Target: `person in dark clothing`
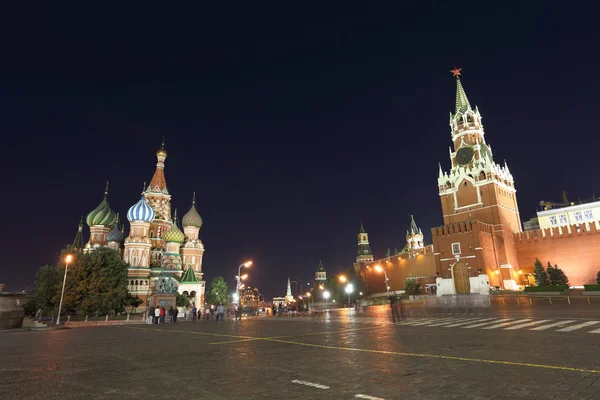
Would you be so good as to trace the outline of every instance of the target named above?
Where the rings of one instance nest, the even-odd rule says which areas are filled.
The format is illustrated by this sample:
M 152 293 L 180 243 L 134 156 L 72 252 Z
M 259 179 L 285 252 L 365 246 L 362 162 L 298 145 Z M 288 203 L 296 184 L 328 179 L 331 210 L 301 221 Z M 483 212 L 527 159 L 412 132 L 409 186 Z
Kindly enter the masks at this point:
M 399 300 L 397 296 L 393 295 L 392 294 L 389 298 L 391 311 L 392 313 L 392 318 L 394 323 L 395 323 L 397 319 L 399 323 L 401 320 L 400 314 L 399 311 Z

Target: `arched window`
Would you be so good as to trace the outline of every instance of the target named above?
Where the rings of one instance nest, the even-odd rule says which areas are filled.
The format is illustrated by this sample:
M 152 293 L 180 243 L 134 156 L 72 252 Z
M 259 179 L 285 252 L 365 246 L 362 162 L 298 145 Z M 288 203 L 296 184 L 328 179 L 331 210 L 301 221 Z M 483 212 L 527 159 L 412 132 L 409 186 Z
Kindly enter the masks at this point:
M 135 281 L 135 286 L 138 286 L 138 280 Z
M 470 114 L 467 114 L 466 119 L 468 123 L 473 122 L 473 118 L 472 117 Z
M 196 297 L 196 293 L 197 292 L 194 291 L 190 292 L 190 296 L 191 298 L 195 298 Z
M 185 290 L 182 294 L 186 296 L 189 296 L 189 293 L 186 291 Z

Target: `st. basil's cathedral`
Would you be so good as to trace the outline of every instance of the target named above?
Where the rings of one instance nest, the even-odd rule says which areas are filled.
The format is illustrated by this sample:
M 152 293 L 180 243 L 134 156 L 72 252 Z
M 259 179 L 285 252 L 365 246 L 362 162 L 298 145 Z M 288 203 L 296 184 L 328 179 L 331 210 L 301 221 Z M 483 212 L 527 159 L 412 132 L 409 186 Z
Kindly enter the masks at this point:
M 83 222 L 81 222 L 73 246 L 86 252 L 102 247 L 108 247 L 118 252 L 128 267 L 129 290 L 132 295 L 140 298 L 144 307 L 148 304 L 154 306 L 161 305 L 152 296 L 158 292 L 157 281 L 161 277 L 175 279 L 178 285 L 178 293 L 187 294 L 198 309 L 203 309 L 204 301 L 205 283 L 202 279 L 202 263 L 204 246 L 199 237 L 202 219 L 196 208 L 194 193 L 191 207 L 181 220 L 182 231 L 179 225 L 176 209 L 172 214 L 171 205 L 171 196 L 167 188 L 164 170 L 167 154 L 163 142 L 156 154 L 157 158 L 156 170 L 149 185 L 145 187 L 138 202 L 131 206 L 126 214 L 130 225 L 129 236 L 124 236 L 124 224 L 120 223 L 118 214 L 111 209 L 108 202 L 108 183 L 102 202 L 88 214 L 85 220 L 90 229 L 90 239 L 84 246 L 82 236 Z

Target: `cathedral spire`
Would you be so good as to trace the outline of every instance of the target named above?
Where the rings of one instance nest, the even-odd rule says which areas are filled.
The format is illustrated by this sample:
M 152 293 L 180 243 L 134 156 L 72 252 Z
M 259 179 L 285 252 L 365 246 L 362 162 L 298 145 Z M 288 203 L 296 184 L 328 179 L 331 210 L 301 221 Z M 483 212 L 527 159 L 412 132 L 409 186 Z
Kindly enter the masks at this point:
M 291 284 L 289 276 L 288 279 L 287 286 L 286 297 L 292 296 L 291 289 Z
M 164 136 L 160 148 L 156 153 L 157 159 L 156 169 L 149 186 L 148 190 L 149 192 L 169 194 L 168 193 L 164 171 L 164 164 L 167 154 L 164 143 L 165 143 Z
M 79 250 L 83 249 L 83 216 L 82 216 L 79 223 L 77 232 L 72 245 L 74 249 Z
M 462 86 L 460 78 L 462 68 L 456 68 L 456 67 L 451 71 L 456 79 L 457 84 L 456 97 L 456 114 L 463 113 L 471 108 L 469 101 L 465 92 Z

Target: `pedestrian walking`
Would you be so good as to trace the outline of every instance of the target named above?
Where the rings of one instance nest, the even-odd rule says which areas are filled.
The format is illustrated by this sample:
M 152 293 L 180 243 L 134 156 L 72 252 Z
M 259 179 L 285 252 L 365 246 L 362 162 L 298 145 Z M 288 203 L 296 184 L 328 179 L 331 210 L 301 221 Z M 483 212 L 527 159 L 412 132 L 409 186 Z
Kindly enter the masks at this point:
M 159 315 L 161 325 L 162 324 L 164 324 L 165 314 L 165 309 L 163 306 L 160 310 Z
M 192 309 L 192 320 L 195 322 L 197 319 L 197 311 L 198 311 L 195 305 L 194 305 Z
M 174 311 L 172 306 L 171 306 L 168 313 L 170 318 L 170 319 L 169 323 L 174 323 Z
M 197 319 L 200 320 L 202 319 L 202 311 L 203 310 L 199 309 L 197 311 Z
M 154 315 L 154 307 L 151 306 L 148 310 L 148 313 L 147 324 L 151 324 L 153 323 Z
M 391 295 L 389 298 L 392 317 L 394 324 L 396 320 L 400 321 L 400 317 L 398 307 L 398 297 L 395 295 Z

